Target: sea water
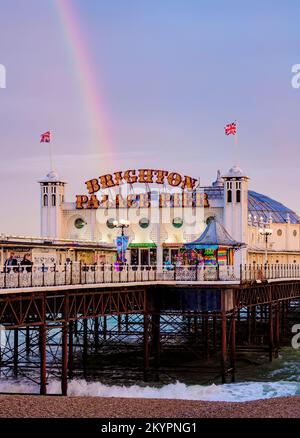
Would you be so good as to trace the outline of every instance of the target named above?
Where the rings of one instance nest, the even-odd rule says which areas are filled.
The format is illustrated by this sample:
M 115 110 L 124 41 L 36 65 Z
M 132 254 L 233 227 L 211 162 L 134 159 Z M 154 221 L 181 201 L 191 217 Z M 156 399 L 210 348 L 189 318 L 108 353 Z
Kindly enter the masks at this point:
M 108 379 L 96 374 L 85 380 L 81 378 L 75 378 L 68 382 L 68 396 L 92 396 L 99 397 L 158 398 L 215 401 L 227 401 L 238 402 L 276 397 L 300 395 L 300 349 L 294 349 L 288 345 L 280 349 L 279 357 L 268 363 L 267 353 L 255 354 L 248 353 L 243 357 L 243 361 L 237 364 L 236 383 L 220 384 L 215 383 L 205 384 L 199 384 L 199 376 L 203 371 L 197 372 L 194 377 L 192 373 L 178 374 L 171 379 L 166 376 L 161 375 L 160 383 L 148 385 L 141 381 L 124 377 L 113 373 Z M 39 386 L 27 380 L 8 380 L 0 377 L 0 393 L 39 393 Z M 60 380 L 53 376 L 48 379 L 47 394 L 61 394 Z M 113 320 L 108 320 L 108 329 L 113 329 Z M 212 378 L 208 375 L 207 382 L 211 382 Z M 219 377 L 216 381 L 220 381 Z
M 183 399 L 188 400 L 221 401 L 240 402 L 286 396 L 300 396 L 300 350 L 295 350 L 290 347 L 285 347 L 281 350 L 279 358 L 270 363 L 263 362 L 257 365 L 250 365 L 238 373 L 239 383 L 201 385 L 195 384 L 187 384 L 182 381 L 166 384 L 160 387 L 142 384 L 136 385 L 125 385 L 104 384 L 99 381 L 87 381 L 83 379 L 72 379 L 68 385 L 68 395 L 73 396 L 144 398 Z M 30 393 L 34 394 L 39 392 L 38 386 L 21 380 L 14 381 L 6 380 L 0 380 L 0 392 L 11 393 Z M 47 387 L 48 394 L 60 394 L 60 380 L 50 380 Z

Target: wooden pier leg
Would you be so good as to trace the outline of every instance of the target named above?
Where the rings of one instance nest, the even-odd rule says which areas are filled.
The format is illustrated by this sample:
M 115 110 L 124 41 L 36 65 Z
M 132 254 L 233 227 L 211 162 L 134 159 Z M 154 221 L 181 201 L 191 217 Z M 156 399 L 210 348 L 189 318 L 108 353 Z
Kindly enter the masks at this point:
M 84 376 L 86 376 L 87 366 L 88 347 L 88 321 L 89 320 L 85 319 L 83 321 L 83 353 L 82 357 L 83 363 L 83 368 Z
M 120 336 L 121 332 L 122 317 L 121 315 L 118 315 L 118 333 Z
M 161 349 L 160 340 L 160 315 L 159 313 L 155 313 L 153 314 L 152 315 L 152 350 L 154 357 L 154 362 L 156 378 L 157 382 L 159 380 L 159 376 L 160 356 L 160 347 Z
M 208 318 L 208 314 L 205 314 L 204 317 L 204 346 L 205 358 L 208 359 L 209 357 L 209 333 Z
M 125 314 L 125 327 L 126 335 L 130 334 L 129 333 L 129 315 L 127 314 Z
M 69 326 L 69 296 L 67 291 L 64 298 L 63 307 L 63 311 L 62 334 L 62 358 L 61 391 L 63 396 L 67 396 L 68 384 L 68 348 Z
M 44 324 L 40 326 L 39 331 L 40 356 L 40 394 L 42 395 L 46 395 L 47 393 L 46 380 L 46 325 Z
M 149 315 L 146 311 L 146 313 L 144 313 L 144 331 L 143 335 L 144 346 L 143 344 L 144 350 L 144 381 L 147 381 L 148 379 L 149 363 Z
M 97 351 L 99 348 L 99 318 L 97 317 L 95 318 L 94 319 L 94 342 L 95 350 Z
M 196 314 L 194 317 L 194 324 L 193 322 L 194 326 L 194 332 L 195 334 L 198 333 L 198 318 Z
M 190 312 L 188 312 L 187 321 L 187 330 L 189 334 L 191 331 L 191 321 Z M 184 317 L 183 318 L 184 320 Z
M 269 359 L 270 363 L 273 359 L 274 337 L 273 322 L 273 305 L 271 304 L 269 304 Z
M 264 309 L 263 305 L 260 305 L 260 322 L 262 325 L 264 318 L 264 313 L 262 312 L 264 312 L 263 308 Z
M 221 367 L 222 383 L 226 383 L 227 367 L 227 320 L 226 313 L 222 311 L 221 322 Z
M 237 328 L 238 334 L 240 330 L 241 317 L 240 313 L 240 309 L 238 309 L 237 312 L 237 321 L 236 319 Z
M 215 354 L 217 351 L 217 317 L 214 313 L 213 318 L 213 350 Z
M 15 328 L 14 331 L 14 352 L 13 361 L 14 365 L 13 370 L 14 368 L 14 374 L 16 378 L 18 374 L 18 358 L 19 340 L 19 333 L 18 328 Z
M 250 346 L 251 342 L 251 309 L 249 306 L 247 309 L 247 331 L 248 343 Z
M 253 305 L 251 314 L 252 324 L 252 341 L 255 345 L 256 343 L 256 312 L 256 306 L 254 306 Z
M 73 337 L 74 321 L 70 320 L 69 323 L 69 339 L 68 358 L 68 375 L 70 379 L 73 377 Z
M 74 323 L 74 335 L 77 339 L 78 335 L 78 320 L 75 320 Z
M 107 338 L 107 318 L 105 315 L 103 318 L 103 338 L 105 342 Z
M 279 354 L 280 342 L 280 304 L 278 301 L 275 306 L 275 358 L 278 358 Z
M 28 326 L 26 326 L 25 339 L 25 347 L 26 355 L 29 355 L 30 353 L 30 327 Z
M 61 385 L 61 391 L 63 396 L 67 396 L 68 380 L 68 323 L 64 320 L 62 327 L 62 364 Z
M 233 313 L 231 319 L 231 365 L 231 381 L 234 382 L 235 382 L 236 359 L 236 320 L 234 312 Z

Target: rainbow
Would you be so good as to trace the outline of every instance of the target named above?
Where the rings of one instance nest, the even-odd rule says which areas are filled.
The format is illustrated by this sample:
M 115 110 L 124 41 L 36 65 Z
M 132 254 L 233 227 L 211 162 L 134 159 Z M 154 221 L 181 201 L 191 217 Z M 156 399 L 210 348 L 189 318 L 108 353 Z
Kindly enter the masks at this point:
M 96 81 L 95 71 L 91 54 L 89 52 L 88 46 L 85 42 L 84 32 L 82 28 L 78 14 L 72 0 L 54 0 L 55 7 L 63 30 L 66 36 L 66 39 L 78 85 L 82 96 L 84 112 L 86 116 L 86 121 L 90 135 L 90 142 L 93 153 L 102 155 L 106 162 L 111 154 L 112 150 L 112 143 L 106 111 L 104 111 L 104 100 L 98 73 Z

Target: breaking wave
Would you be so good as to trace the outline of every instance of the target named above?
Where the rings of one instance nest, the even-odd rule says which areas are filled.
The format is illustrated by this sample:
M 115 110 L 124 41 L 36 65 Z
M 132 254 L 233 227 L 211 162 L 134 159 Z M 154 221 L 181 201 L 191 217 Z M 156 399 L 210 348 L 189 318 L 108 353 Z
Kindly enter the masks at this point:
M 217 385 L 213 384 L 208 386 L 194 385 L 189 385 L 179 382 L 165 385 L 159 388 L 147 386 L 144 387 L 136 385 L 129 386 L 105 385 L 99 382 L 88 382 L 84 380 L 71 380 L 68 386 L 68 396 L 77 396 L 108 397 L 141 398 L 177 399 L 211 401 L 218 401 L 239 402 L 278 397 L 289 396 L 300 396 L 300 382 L 290 381 L 264 382 L 247 382 L 232 384 Z M 35 394 L 39 392 L 38 386 L 19 381 L 21 382 L 0 381 L 0 392 L 5 393 L 30 393 Z M 48 385 L 47 390 L 48 394 L 60 394 L 60 381 L 51 381 Z

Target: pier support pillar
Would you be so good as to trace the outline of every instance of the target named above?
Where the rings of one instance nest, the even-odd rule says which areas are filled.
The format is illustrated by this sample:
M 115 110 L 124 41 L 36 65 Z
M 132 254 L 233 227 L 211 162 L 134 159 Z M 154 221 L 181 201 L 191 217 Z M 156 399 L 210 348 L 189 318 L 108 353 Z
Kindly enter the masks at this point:
M 269 304 L 269 359 L 270 363 L 273 359 L 274 337 L 274 333 L 273 320 L 273 305 L 271 304 Z
M 15 328 L 14 331 L 14 347 L 13 364 L 14 364 L 13 367 L 15 377 L 17 377 L 18 373 L 18 359 L 19 341 L 19 333 L 18 328 Z
M 68 357 L 68 375 L 70 379 L 73 377 L 73 337 L 74 325 L 74 321 L 70 320 L 69 323 L 69 338 Z
M 214 313 L 213 318 L 213 350 L 215 354 L 217 351 L 217 317 Z
M 146 311 L 146 313 L 144 313 L 144 326 L 143 339 L 144 357 L 144 361 L 143 359 L 144 367 L 143 365 L 144 371 L 144 381 L 148 381 L 149 361 L 149 315 Z
M 126 335 L 130 334 L 129 333 L 129 315 L 127 314 L 125 314 L 125 327 Z
M 231 347 L 230 351 L 231 367 L 231 380 L 234 384 L 235 380 L 236 358 L 236 319 L 234 311 L 231 318 Z
M 29 355 L 30 353 L 30 327 L 28 326 L 26 326 L 25 337 L 25 347 L 26 355 Z
M 105 315 L 103 318 L 103 340 L 106 341 L 107 337 L 107 318 Z
M 47 395 L 46 379 L 46 325 L 44 324 L 40 326 L 39 331 L 40 356 L 40 394 L 42 395 Z
M 94 345 L 96 352 L 99 348 L 99 319 L 97 316 L 94 320 Z
M 67 322 L 63 322 L 62 329 L 62 365 L 61 386 L 61 391 L 63 396 L 67 396 L 68 380 L 68 326 Z
M 204 350 L 205 358 L 208 359 L 209 357 L 209 319 L 208 314 L 204 314 L 206 315 L 203 315 L 203 324 L 204 346 Z
M 247 329 L 248 345 L 252 344 L 251 343 L 251 334 L 252 336 L 251 331 L 251 308 L 249 307 L 247 307 Z
M 160 314 L 158 313 L 154 313 L 156 314 L 152 314 L 152 352 L 154 356 L 156 379 L 157 380 L 159 380 L 159 376 L 160 356 Z
M 227 369 L 227 325 L 226 304 L 225 294 L 226 292 L 227 291 L 223 290 L 221 292 L 221 369 L 222 383 L 226 383 Z
M 118 334 L 121 335 L 122 323 L 122 316 L 120 315 L 118 315 Z
M 280 340 L 280 303 L 276 303 L 275 306 L 275 358 L 278 358 L 279 354 Z
M 222 383 L 226 383 L 227 367 L 227 322 L 226 313 L 222 313 L 221 322 L 221 367 Z
M 83 321 L 83 353 L 82 357 L 83 361 L 83 370 L 85 376 L 86 374 L 87 363 L 88 349 L 88 321 L 89 320 L 85 319 Z
M 67 292 L 64 298 L 63 309 L 62 337 L 62 363 L 61 386 L 61 391 L 63 396 L 67 396 L 68 384 L 68 330 L 69 314 L 68 309 L 69 311 L 69 297 Z

